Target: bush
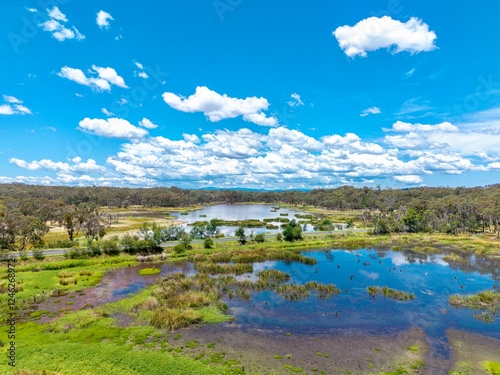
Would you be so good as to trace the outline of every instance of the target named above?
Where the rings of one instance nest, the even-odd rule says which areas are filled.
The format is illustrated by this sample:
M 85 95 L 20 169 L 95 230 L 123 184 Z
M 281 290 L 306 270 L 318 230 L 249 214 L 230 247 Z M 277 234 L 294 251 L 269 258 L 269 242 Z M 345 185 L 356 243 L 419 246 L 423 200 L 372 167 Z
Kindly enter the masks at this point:
M 43 260 L 45 257 L 42 250 L 38 249 L 35 249 L 31 252 L 33 253 L 33 257 L 37 260 Z
M 69 252 L 65 252 L 64 255 L 67 258 L 74 259 L 78 259 L 87 258 L 91 252 L 87 250 L 82 248 L 76 247 L 77 248 L 72 248 Z
M 27 251 L 25 250 L 19 252 L 19 258 L 24 261 L 28 260 L 28 258 Z
M 100 256 L 102 253 L 99 243 L 95 242 L 88 242 L 87 248 L 87 252 L 83 251 L 85 254 L 83 255 L 87 255 L 91 257 L 96 256 Z
M 185 253 L 186 249 L 186 247 L 182 244 L 178 244 L 173 247 L 173 252 L 177 255 L 183 255 Z
M 293 220 L 289 222 L 283 231 L 283 236 L 285 240 L 285 241 L 289 241 L 291 242 L 295 240 L 299 240 L 302 239 L 302 229 L 300 225 L 293 218 Z
M 106 240 L 101 242 L 101 247 L 104 253 L 108 255 L 113 255 L 111 256 L 119 255 L 120 251 L 118 247 L 118 241 L 115 239 L 109 239 L 111 240 Z
M 214 245 L 214 240 L 213 242 L 212 238 L 208 237 L 204 240 L 203 245 L 205 249 L 212 249 Z
M 281 232 L 277 232 L 279 233 L 276 233 L 276 239 L 277 241 L 281 241 L 283 240 L 283 236 Z
M 255 242 L 260 243 L 266 242 L 265 241 L 265 235 L 264 233 L 260 233 L 254 236 L 256 237 L 254 238 Z
M 135 244 L 139 239 L 137 236 L 131 236 L 127 234 L 121 238 L 120 243 L 123 248 L 123 251 L 129 254 L 135 254 L 137 251 Z

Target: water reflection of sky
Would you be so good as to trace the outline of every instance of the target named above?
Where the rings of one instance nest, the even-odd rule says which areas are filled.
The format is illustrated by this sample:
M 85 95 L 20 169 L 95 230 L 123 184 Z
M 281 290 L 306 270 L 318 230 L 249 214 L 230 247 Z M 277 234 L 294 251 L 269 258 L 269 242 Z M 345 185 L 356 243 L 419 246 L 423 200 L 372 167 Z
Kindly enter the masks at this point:
M 440 254 L 429 255 L 404 252 L 365 250 L 351 251 L 335 251 L 329 250 L 303 253 L 317 259 L 319 264 L 311 266 L 298 263 L 280 261 L 255 264 L 254 278 L 257 271 L 266 268 L 275 268 L 291 274 L 291 282 L 303 284 L 311 280 L 326 283 L 335 283 L 343 292 L 331 299 L 323 300 L 312 297 L 299 301 L 287 301 L 273 292 L 260 292 L 253 295 L 249 302 L 234 299 L 229 303 L 232 313 L 236 315 L 238 322 L 244 326 L 261 326 L 265 328 L 301 332 L 315 332 L 355 330 L 372 333 L 382 333 L 405 329 L 415 325 L 424 329 L 434 344 L 434 350 L 444 355 L 448 354 L 445 331 L 450 328 L 468 330 L 500 338 L 500 318 L 492 323 L 486 323 L 472 317 L 477 311 L 466 309 L 456 309 L 449 305 L 448 299 L 451 294 L 470 294 L 494 287 L 494 281 L 491 274 L 483 271 L 467 271 L 467 264 L 463 265 L 464 270 L 450 267 Z M 369 285 L 386 286 L 415 294 L 416 299 L 408 302 L 400 302 L 378 296 L 373 298 L 365 291 Z M 492 266 L 482 260 L 486 268 Z M 468 262 L 474 263 L 475 259 L 471 257 Z

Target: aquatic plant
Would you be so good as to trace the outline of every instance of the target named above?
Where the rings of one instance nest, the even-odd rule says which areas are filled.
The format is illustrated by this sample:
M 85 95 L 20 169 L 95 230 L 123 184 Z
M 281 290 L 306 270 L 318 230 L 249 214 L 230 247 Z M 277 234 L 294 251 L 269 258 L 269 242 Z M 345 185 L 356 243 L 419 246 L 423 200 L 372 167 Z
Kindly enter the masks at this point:
M 413 293 L 409 293 L 386 287 L 386 286 L 382 287 L 378 286 L 370 286 L 366 288 L 366 289 L 369 294 L 374 298 L 377 294 L 385 297 L 390 298 L 401 301 L 406 301 L 415 299 L 415 295 Z
M 305 287 L 310 291 L 316 291 L 317 293 L 317 297 L 321 299 L 325 299 L 333 297 L 333 295 L 342 293 L 340 292 L 342 291 L 333 284 L 326 284 L 320 283 L 316 281 L 310 281 L 305 284 Z
M 297 284 L 280 284 L 275 290 L 277 294 L 281 295 L 284 298 L 288 300 L 299 300 L 310 296 L 309 290 L 303 285 Z
M 203 272 L 211 274 L 227 274 L 225 273 L 240 275 L 245 273 L 249 273 L 253 272 L 253 265 L 245 263 L 227 264 L 221 264 L 210 262 L 200 262 L 195 264 L 195 269 L 200 272 Z
M 494 321 L 494 317 L 500 310 L 500 293 L 494 290 L 485 290 L 473 295 L 467 295 L 469 296 L 455 294 L 449 297 L 449 303 L 455 307 L 468 308 L 486 311 L 484 314 L 475 314 L 474 317 L 488 322 Z

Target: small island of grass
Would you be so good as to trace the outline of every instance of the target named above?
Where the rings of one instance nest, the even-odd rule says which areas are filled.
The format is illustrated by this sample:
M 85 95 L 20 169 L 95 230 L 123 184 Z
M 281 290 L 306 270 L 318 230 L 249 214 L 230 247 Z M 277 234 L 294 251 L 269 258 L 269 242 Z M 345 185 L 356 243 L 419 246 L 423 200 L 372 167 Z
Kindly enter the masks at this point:
M 415 299 L 415 295 L 413 293 L 409 293 L 389 288 L 385 286 L 384 287 L 374 286 L 370 286 L 365 290 L 374 298 L 378 294 L 383 296 L 387 298 L 390 298 L 401 301 L 406 301 Z
M 460 295 L 456 294 L 449 297 L 449 302 L 452 306 L 457 307 L 468 308 L 485 311 L 487 313 L 481 314 L 475 314 L 474 317 L 489 322 L 494 320 L 493 314 L 494 316 L 500 310 L 500 293 L 494 290 L 487 290 L 471 295 Z
M 158 268 L 144 268 L 140 270 L 139 269 L 138 274 L 143 276 L 159 274 L 162 271 Z

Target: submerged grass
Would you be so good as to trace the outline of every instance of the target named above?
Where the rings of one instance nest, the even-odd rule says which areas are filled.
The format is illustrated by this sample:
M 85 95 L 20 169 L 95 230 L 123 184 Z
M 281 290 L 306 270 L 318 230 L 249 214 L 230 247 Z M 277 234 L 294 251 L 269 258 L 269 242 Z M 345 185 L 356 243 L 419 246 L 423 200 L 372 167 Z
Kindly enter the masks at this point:
M 367 291 L 374 299 L 376 295 L 381 295 L 387 298 L 390 298 L 401 301 L 406 301 L 415 299 L 415 295 L 413 293 L 409 293 L 402 291 L 386 287 L 386 286 L 382 287 L 378 286 L 370 286 L 366 288 Z

